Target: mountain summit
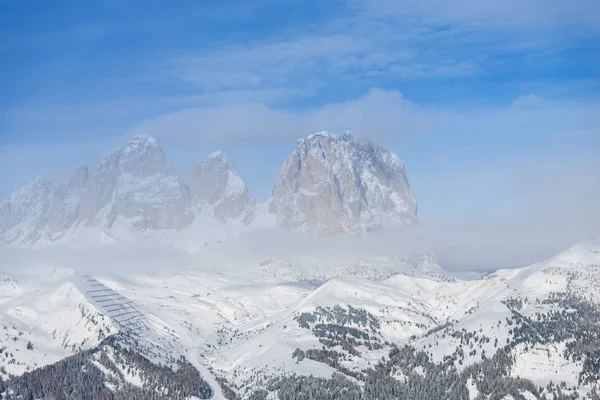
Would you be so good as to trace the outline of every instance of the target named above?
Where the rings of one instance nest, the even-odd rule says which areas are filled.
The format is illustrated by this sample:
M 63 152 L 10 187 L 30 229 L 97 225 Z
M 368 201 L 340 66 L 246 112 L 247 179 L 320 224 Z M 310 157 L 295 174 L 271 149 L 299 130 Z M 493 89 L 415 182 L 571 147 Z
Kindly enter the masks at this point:
M 228 161 L 221 150 L 209 155 L 208 159 L 194 167 L 191 172 L 189 182 L 191 199 L 195 208 L 200 211 L 209 209 L 218 220 L 225 221 L 232 219 L 241 219 L 247 223 L 252 222 L 256 206 L 256 202 L 251 196 L 245 184 L 236 171 L 232 161 Z
M 287 157 L 278 176 L 269 201 L 269 211 L 275 215 L 278 227 L 322 233 L 363 232 L 385 224 L 410 223 L 415 219 L 417 210 L 416 202 L 407 180 L 404 166 L 398 156 L 389 150 L 366 142 L 357 140 L 349 133 L 338 135 L 325 132 L 320 132 L 299 140 L 293 153 Z
M 92 170 L 89 183 L 85 189 L 82 204 L 88 213 L 85 219 L 88 224 L 109 228 L 120 218 L 139 231 L 150 229 L 181 229 L 189 225 L 193 219 L 193 215 L 188 209 L 188 196 L 186 187 L 167 160 L 166 156 L 154 138 L 141 136 L 135 136 L 122 148 L 111 152 L 102 157 Z

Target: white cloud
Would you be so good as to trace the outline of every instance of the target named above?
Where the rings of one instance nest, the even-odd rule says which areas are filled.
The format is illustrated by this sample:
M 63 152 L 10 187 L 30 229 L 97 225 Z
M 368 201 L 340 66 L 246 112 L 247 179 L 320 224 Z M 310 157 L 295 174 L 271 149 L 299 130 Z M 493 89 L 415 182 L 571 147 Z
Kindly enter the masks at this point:
M 240 139 L 267 140 L 285 140 L 294 139 L 312 132 L 327 130 L 334 132 L 354 130 L 360 133 L 378 136 L 383 135 L 392 135 L 403 132 L 408 133 L 419 129 L 417 118 L 410 112 L 411 104 L 399 92 L 373 89 L 361 99 L 326 105 L 318 109 L 306 110 L 292 110 L 271 108 L 259 103 L 244 103 L 211 107 L 200 107 L 181 110 L 144 121 L 133 129 L 132 134 L 148 134 L 167 140 L 212 143 Z
M 405 148 L 413 163 L 407 162 L 408 175 L 421 205 L 422 230 L 414 237 L 415 243 L 436 251 L 444 263 L 455 268 L 487 269 L 523 265 L 551 255 L 586 237 L 600 235 L 600 212 L 597 205 L 600 200 L 600 107 L 596 100 L 581 102 L 553 102 L 534 95 L 525 95 L 504 106 L 474 108 L 457 111 L 449 107 L 426 107 L 407 100 L 399 92 L 373 89 L 363 97 L 303 111 L 271 108 L 256 103 L 196 108 L 170 114 L 144 122 L 133 131 L 155 134 L 164 139 L 200 145 L 242 140 L 287 143 L 292 148 L 294 139 L 312 132 L 326 129 L 336 132 L 353 129 L 377 142 L 390 146 L 402 156 Z
M 438 186 L 439 193 L 445 193 L 449 202 L 454 196 L 463 203 L 464 213 L 436 213 L 438 219 L 427 217 L 427 211 L 423 212 L 423 232 L 419 233 L 418 242 L 433 250 L 445 265 L 460 269 L 493 269 L 528 265 L 552 256 L 581 240 L 600 237 L 600 210 L 597 206 L 600 202 L 600 160 L 587 160 L 580 163 L 556 157 L 553 162 L 557 164 L 554 169 L 546 165 L 522 164 L 510 172 L 511 161 L 507 160 L 503 166 L 510 171 L 503 173 L 497 169 L 503 165 L 478 165 L 478 176 L 466 174 L 454 175 L 455 183 L 451 181 L 445 186 Z M 481 188 L 491 197 L 508 195 L 511 200 L 504 204 L 486 198 L 488 208 L 474 219 L 469 208 L 480 206 L 481 199 L 470 199 L 470 192 L 464 189 L 470 185 Z M 429 181 L 429 185 L 435 185 L 437 181 Z
M 300 74 L 335 72 L 343 71 L 357 60 L 343 58 L 349 55 L 364 54 L 368 49 L 368 43 L 346 35 L 339 35 L 304 36 L 289 40 L 264 40 L 242 45 L 231 45 L 212 51 L 196 54 L 185 54 L 171 61 L 173 73 L 185 80 L 195 83 L 204 90 L 257 88 L 271 85 L 280 86 L 295 83 Z M 368 63 L 368 58 L 361 62 Z
M 485 24 L 487 28 L 509 28 L 524 24 L 533 27 L 557 27 L 573 25 L 585 26 L 597 31 L 598 27 L 595 23 L 600 20 L 600 7 L 595 0 L 581 0 L 574 3 L 568 0 L 507 0 L 500 2 L 472 0 L 450 0 L 442 2 L 438 0 L 427 0 L 416 2 L 405 0 L 351 0 L 350 3 L 365 13 L 376 16 L 391 16 L 395 17 L 410 15 L 414 17 L 419 17 L 422 23 L 436 23 L 440 24 L 459 23 L 467 23 L 471 25 Z
M 542 99 L 536 95 L 534 94 L 527 94 L 525 95 L 519 96 L 519 97 L 514 100 L 513 99 L 512 106 L 515 107 L 531 107 L 539 105 L 542 101 Z
M 597 101 L 575 102 L 554 102 L 527 95 L 520 97 L 514 103 L 536 99 L 534 107 L 516 107 L 510 103 L 503 106 L 474 108 L 457 111 L 448 106 L 443 108 L 415 104 L 396 91 L 373 89 L 360 98 L 302 110 L 281 109 L 258 103 L 227 104 L 184 109 L 144 121 L 131 132 L 151 134 L 165 141 L 183 144 L 186 148 L 213 149 L 223 143 L 262 142 L 263 146 L 285 143 L 291 151 L 295 138 L 324 129 L 340 132 L 350 128 L 411 158 L 406 168 L 420 204 L 421 225 L 419 230 L 373 239 L 379 243 L 371 251 L 393 249 L 398 243 L 435 251 L 443 264 L 456 269 L 486 269 L 527 264 L 551 255 L 586 237 L 600 235 L 600 153 L 600 115 Z M 86 149 L 58 145 L 58 149 L 42 148 L 32 151 L 5 148 L 1 159 L 6 169 L 29 173 L 34 166 L 38 171 L 49 171 L 38 163 L 57 164 L 59 159 L 69 160 L 69 170 L 76 163 L 70 161 L 68 153 L 82 154 L 107 150 L 112 146 L 105 144 L 101 149 L 94 145 Z M 177 153 L 169 153 L 171 159 L 177 158 Z M 363 249 L 373 242 L 362 242 Z
M 159 65 L 167 70 L 167 87 L 174 79 L 185 84 L 185 95 L 160 94 L 160 98 L 110 100 L 103 104 L 80 103 L 72 107 L 54 106 L 4 111 L 3 121 L 43 138 L 63 135 L 63 142 L 47 146 L 0 146 L 0 169 L 12 172 L 2 183 L 14 187 L 41 173 L 63 178 L 77 162 L 93 162 L 102 151 L 108 150 L 120 131 L 147 116 L 128 133 L 144 133 L 189 146 L 215 147 L 244 140 L 293 144 L 293 139 L 321 129 L 340 132 L 350 129 L 398 151 L 419 159 L 420 165 L 408 164 L 409 177 L 423 202 L 425 237 L 451 265 L 467 258 L 472 265 L 489 265 L 491 257 L 497 265 L 520 264 L 528 257 L 547 255 L 586 235 L 598 233 L 598 180 L 600 168 L 597 162 L 582 166 L 600 150 L 600 109 L 597 100 L 555 102 L 527 93 L 504 106 L 463 108 L 458 110 L 451 103 L 444 107 L 415 104 L 396 91 L 373 89 L 361 97 L 325 104 L 313 100 L 311 107 L 287 108 L 293 101 L 327 93 L 329 81 L 356 86 L 377 78 L 390 78 L 387 82 L 401 88 L 399 82 L 429 78 L 450 78 L 484 75 L 494 68 L 516 71 L 511 57 L 519 52 L 533 58 L 540 54 L 557 53 L 573 44 L 572 38 L 596 38 L 600 28 L 600 2 L 593 0 L 511 0 L 500 2 L 469 0 L 436 1 L 378 0 L 352 0 L 328 21 L 294 27 L 253 41 L 238 41 L 184 51 Z M 98 146 L 63 143 L 73 137 L 110 136 Z M 103 36 L 111 32 L 93 27 L 80 31 L 87 37 Z M 152 82 L 166 78 L 153 70 L 148 73 Z M 501 197 L 509 190 L 517 205 Z M 496 55 L 507 56 L 501 64 L 493 64 Z M 479 222 L 467 221 L 469 217 L 484 215 Z M 477 204 L 486 203 L 484 212 L 475 210 Z M 36 44 L 46 36 L 27 38 Z M 433 216 L 447 220 L 435 222 Z M 415 145 L 427 141 L 427 147 Z
M 406 99 L 399 92 L 373 88 L 363 97 L 310 109 L 281 109 L 258 103 L 245 103 L 189 108 L 166 114 L 144 121 L 135 127 L 131 133 L 149 134 L 167 140 L 192 143 L 214 143 L 240 139 L 263 140 L 285 140 L 294 139 L 316 131 L 327 130 L 334 132 L 353 130 L 387 143 L 395 143 L 396 139 L 409 137 L 417 134 L 460 135 L 469 135 L 497 137 L 518 137 L 536 136 L 550 138 L 554 135 L 566 135 L 585 132 L 597 132 L 600 125 L 599 104 L 594 100 L 583 102 L 543 102 L 540 98 L 529 95 L 520 97 L 507 106 L 473 108 L 455 112 L 450 106 L 444 108 L 419 106 Z M 536 102 L 538 107 L 521 107 Z
M 342 20 L 312 32 L 280 38 L 268 38 L 244 44 L 228 45 L 218 49 L 206 49 L 183 54 L 168 62 L 166 68 L 172 76 L 187 82 L 194 83 L 199 89 L 208 91 L 260 89 L 305 86 L 324 86 L 329 79 L 349 80 L 366 76 L 379 76 L 411 78 L 468 76 L 481 73 L 481 68 L 469 59 L 455 59 L 441 47 L 435 54 L 423 49 L 428 35 L 418 36 L 421 29 L 410 26 L 405 27 L 374 21 L 352 21 Z M 350 29 L 339 34 L 337 24 L 350 24 Z
M 545 51 L 557 52 L 571 45 L 571 38 L 597 34 L 600 23 L 600 6 L 594 0 L 584 0 L 575 5 L 568 1 L 512 0 L 499 3 L 471 0 L 453 0 L 446 2 L 431 0 L 420 2 L 380 0 L 371 1 L 357 0 L 349 2 L 324 23 L 296 26 L 273 35 L 251 41 L 230 43 L 183 52 L 167 62 L 166 69 L 173 76 L 207 91 L 300 87 L 304 85 L 322 86 L 332 79 L 351 81 L 357 77 L 375 76 L 394 78 L 460 77 L 485 74 L 492 64 L 493 68 L 514 68 L 514 66 L 493 60 L 494 56 L 526 51 L 531 55 Z

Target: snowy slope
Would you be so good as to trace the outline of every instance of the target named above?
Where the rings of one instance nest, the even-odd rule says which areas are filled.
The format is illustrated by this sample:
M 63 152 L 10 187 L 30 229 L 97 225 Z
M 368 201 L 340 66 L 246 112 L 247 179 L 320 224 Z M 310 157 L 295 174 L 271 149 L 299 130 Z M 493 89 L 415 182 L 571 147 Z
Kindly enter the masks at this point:
M 499 271 L 482 279 L 466 281 L 441 277 L 444 270 L 430 266 L 432 274 L 424 273 L 416 264 L 411 272 L 405 258 L 404 272 L 390 277 L 336 277 L 314 287 L 278 279 L 266 282 L 258 264 L 246 264 L 255 272 L 241 275 L 216 259 L 211 260 L 215 269 L 201 272 L 171 265 L 166 269 L 137 270 L 91 274 L 87 276 L 67 270 L 53 270 L 14 279 L 6 277 L 1 281 L 8 293 L 0 302 L 1 320 L 6 329 L 0 336 L 7 351 L 0 358 L 7 373 L 21 374 L 27 370 L 64 358 L 75 349 L 96 346 L 102 335 L 119 330 L 139 338 L 142 355 L 160 363 L 183 355 L 201 372 L 203 378 L 216 388 L 217 398 L 229 389 L 245 397 L 258 390 L 273 388 L 273 379 L 301 375 L 329 379 L 334 372 L 343 373 L 352 382 L 361 383 L 368 369 L 380 368 L 381 362 L 395 362 L 390 353 L 406 345 L 423 354 L 419 366 L 411 367 L 413 377 L 400 367 L 391 368 L 390 373 L 396 383 L 427 376 L 431 368 L 454 368 L 454 374 L 470 374 L 477 365 L 501 351 L 508 351 L 512 359 L 501 379 L 520 377 L 534 384 L 535 390 L 526 385 L 512 392 L 535 399 L 541 385 L 545 394 L 555 393 L 556 387 L 545 388 L 551 381 L 557 385 L 564 380 L 563 392 L 587 395 L 597 386 L 593 368 L 586 361 L 595 327 L 585 323 L 600 318 L 600 312 L 555 293 L 566 293 L 597 303 L 600 253 L 597 241 L 580 244 L 553 258 L 525 268 Z M 482 383 L 483 375 L 474 375 L 462 383 L 471 396 L 488 390 Z M 552 336 L 544 336 L 544 326 L 553 326 Z M 576 315 L 582 310 L 589 314 L 572 319 L 568 315 Z M 584 354 L 572 356 L 579 348 Z M 579 339 L 573 332 L 587 335 Z M 221 392 L 218 381 L 225 382 Z M 33 348 L 26 349 L 30 340 Z
M 92 305 L 72 283 L 64 279 L 46 281 L 36 281 L 33 286 L 16 288 L 9 299 L 0 303 L 0 350 L 0 366 L 3 376 L 10 374 L 18 375 L 35 368 L 55 362 L 80 350 L 96 346 L 103 338 L 116 333 L 117 329 L 111 320 Z

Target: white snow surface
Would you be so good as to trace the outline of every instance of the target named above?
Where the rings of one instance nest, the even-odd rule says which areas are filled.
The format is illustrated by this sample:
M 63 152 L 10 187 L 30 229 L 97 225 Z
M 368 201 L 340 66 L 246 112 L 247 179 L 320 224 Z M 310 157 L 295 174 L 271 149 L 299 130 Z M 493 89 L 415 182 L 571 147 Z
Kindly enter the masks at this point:
M 104 337 L 117 332 L 116 326 L 110 319 L 91 304 L 72 282 L 72 273 L 68 271 L 52 270 L 45 269 L 38 277 L 26 277 L 9 300 L 0 303 L 0 348 L 4 349 L 0 354 L 0 364 L 8 374 L 19 375 L 27 371 L 55 362 L 80 350 L 96 346 Z M 28 343 L 32 344 L 32 348 L 28 350 Z
M 439 266 L 424 265 L 424 272 L 405 263 L 396 276 L 368 278 L 351 274 L 345 276 L 336 268 L 312 265 L 320 274 L 329 271 L 323 282 L 311 286 L 289 276 L 275 274 L 266 279 L 262 269 L 278 261 L 263 260 L 262 266 L 252 260 L 232 265 L 232 258 L 191 258 L 186 261 L 190 265 L 177 265 L 178 259 L 167 254 L 160 260 L 156 253 L 138 254 L 136 259 L 123 257 L 123 264 L 114 269 L 78 270 L 70 263 L 67 268 L 57 267 L 63 260 L 50 261 L 46 252 L 44 262 L 30 263 L 30 269 L 11 270 L 5 265 L 0 285 L 7 289 L 0 301 L 0 347 L 6 346 L 9 351 L 0 355 L 0 363 L 10 374 L 20 374 L 30 369 L 56 361 L 81 348 L 89 348 L 99 343 L 100 329 L 106 334 L 123 329 L 123 325 L 94 299 L 89 291 L 92 280 L 134 305 L 145 328 L 145 339 L 169 353 L 184 355 L 200 369 L 207 380 L 214 383 L 216 377 L 225 377 L 241 395 L 262 384 L 264 377 L 293 373 L 329 377 L 333 371 L 329 366 L 306 359 L 299 363 L 291 356 L 295 349 L 321 348 L 321 344 L 310 330 L 302 328 L 294 318 L 304 312 L 312 312 L 318 307 L 350 306 L 366 310 L 379 320 L 381 341 L 399 344 L 409 343 L 428 352 L 435 361 L 455 352 L 458 343 L 449 333 L 463 329 L 487 335 L 491 341 L 475 347 L 476 355 L 466 357 L 463 367 L 481 359 L 482 350 L 493 355 L 495 339 L 502 344 L 508 336 L 508 326 L 503 322 L 510 313 L 501 301 L 510 297 L 545 298 L 552 291 L 560 291 L 566 287 L 565 274 L 575 271 L 579 274 L 570 284 L 587 297 L 597 301 L 600 275 L 600 246 L 590 242 L 580 244 L 551 259 L 525 268 L 499 271 L 483 279 L 464 281 L 447 277 Z M 566 360 L 563 355 L 565 342 L 526 349 L 519 347 L 515 352 L 516 361 L 511 374 L 531 379 L 538 385 L 564 380 L 569 384 L 575 384 L 582 364 Z M 362 357 L 352 356 L 343 364 L 348 368 L 358 370 L 368 368 L 388 353 L 389 346 L 380 350 L 365 352 Z M 522 313 L 535 313 L 537 305 L 531 301 L 523 308 Z M 427 333 L 450 320 L 456 323 L 449 328 Z M 25 348 L 28 340 L 34 345 L 32 351 Z M 126 268 L 128 263 L 138 263 L 138 268 Z M 471 386 L 468 391 L 473 397 L 477 389 Z

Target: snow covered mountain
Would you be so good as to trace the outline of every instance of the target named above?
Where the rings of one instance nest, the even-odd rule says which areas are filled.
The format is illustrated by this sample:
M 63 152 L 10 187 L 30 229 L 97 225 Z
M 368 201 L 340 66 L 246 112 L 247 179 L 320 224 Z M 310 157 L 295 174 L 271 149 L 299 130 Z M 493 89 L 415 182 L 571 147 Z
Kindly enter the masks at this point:
M 0 203 L 0 245 L 29 245 L 75 238 L 92 227 L 98 237 L 119 241 L 139 238 L 164 240 L 176 244 L 184 236 L 188 242 L 204 240 L 215 229 L 220 232 L 217 236 L 233 235 L 252 227 L 275 227 L 319 233 L 361 233 L 389 224 L 409 224 L 416 219 L 416 201 L 410 190 L 403 163 L 389 150 L 356 140 L 350 134 L 338 135 L 320 132 L 298 141 L 294 152 L 285 160 L 267 205 L 257 203 L 236 171 L 233 162 L 227 160 L 223 152 L 217 151 L 193 168 L 186 183 L 176 172 L 156 140 L 150 137 L 135 136 L 123 147 L 105 154 L 93 167 L 79 166 L 66 184 L 54 184 L 40 179 L 18 190 Z
M 193 214 L 189 211 L 187 189 L 168 162 L 165 155 L 154 138 L 136 136 L 129 141 L 125 147 L 106 154 L 93 168 L 88 183 L 84 189 L 80 205 L 80 219 L 84 224 L 111 228 L 120 217 L 127 221 L 134 228 L 141 231 L 152 229 L 182 229 L 189 225 L 193 219 Z
M 240 219 L 249 225 L 253 220 L 257 205 L 256 201 L 252 198 L 245 184 L 236 171 L 233 162 L 227 160 L 223 152 L 217 151 L 209 156 L 207 160 L 194 167 L 191 172 L 189 182 L 191 200 L 195 208 L 200 211 L 209 208 L 217 219 L 223 221 L 230 219 Z
M 354 139 L 351 134 L 337 135 L 321 131 L 298 141 L 295 150 L 286 160 L 278 176 L 269 201 L 269 211 L 275 215 L 279 227 L 323 233 L 362 232 L 386 224 L 409 223 L 415 219 L 417 210 L 416 202 L 407 180 L 404 166 L 398 156 L 387 149 Z
M 51 236 L 49 220 L 57 203 L 60 203 L 60 188 L 42 179 L 37 180 L 26 186 L 17 190 L 9 197 L 0 204 L 0 244 L 17 243 L 33 243 L 45 236 Z
M 169 371 L 180 368 L 210 386 L 212 398 L 293 399 L 335 398 L 343 394 L 346 398 L 411 399 L 596 399 L 600 388 L 600 291 L 600 240 L 580 243 L 560 255 L 525 268 L 501 270 L 484 278 L 468 281 L 404 272 L 377 281 L 358 277 L 333 278 L 315 288 L 294 284 L 286 277 L 265 282 L 258 266 L 255 277 L 243 277 L 225 268 L 228 262 L 201 270 L 170 269 L 162 272 L 98 273 L 95 278 L 59 269 L 31 271 L 27 277 L 1 277 L 0 281 L 0 359 L 0 386 L 19 393 L 49 379 L 45 374 L 64 373 L 74 361 L 79 366 L 71 374 L 93 371 L 94 382 L 114 393 L 123 390 L 149 390 L 148 384 L 182 377 Z M 186 380 L 179 380 L 171 398 L 185 398 Z M 100 329 L 110 337 L 101 341 Z M 194 389 L 207 395 L 206 386 Z M 40 370 L 35 368 L 51 363 L 51 367 Z M 128 354 L 118 343 L 127 343 Z
M 208 215 L 219 221 L 238 220 L 247 225 L 252 224 L 257 206 L 240 177 L 236 173 L 232 163 L 228 163 L 222 153 L 216 153 L 192 170 L 189 187 L 178 175 L 168 161 L 157 141 L 151 137 L 135 136 L 123 147 L 107 153 L 90 169 L 86 166 L 77 167 L 68 183 L 56 185 L 41 179 L 18 190 L 0 204 L 0 245 L 30 245 L 39 242 L 53 242 L 66 237 L 76 237 L 89 228 L 93 228 L 113 238 L 126 230 L 148 236 L 155 232 L 178 232 L 191 227 L 195 220 L 202 219 L 205 225 L 211 225 L 206 219 Z M 202 228 L 195 224 L 193 229 Z

